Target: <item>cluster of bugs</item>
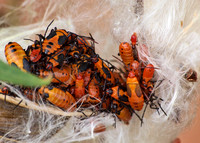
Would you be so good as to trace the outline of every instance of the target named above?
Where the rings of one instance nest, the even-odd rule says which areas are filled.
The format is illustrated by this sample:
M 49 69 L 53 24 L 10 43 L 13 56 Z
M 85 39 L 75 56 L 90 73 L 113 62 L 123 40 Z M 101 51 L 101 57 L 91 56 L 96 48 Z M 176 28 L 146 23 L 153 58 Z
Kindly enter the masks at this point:
M 51 84 L 47 86 L 38 87 L 36 89 L 21 87 L 19 89 L 25 97 L 33 101 L 43 100 L 43 101 L 48 102 L 66 111 L 73 111 L 79 108 L 88 108 L 92 106 L 100 112 L 110 112 L 117 116 L 121 120 L 128 124 L 133 114 L 135 114 L 141 121 L 144 115 L 141 117 L 135 112 L 143 109 L 145 104 L 150 106 L 150 108 L 158 110 L 160 109 L 165 113 L 159 102 L 161 100 L 153 93 L 154 83 L 157 81 L 152 81 L 155 69 L 152 63 L 144 62 L 138 57 L 136 48 L 137 38 L 136 32 L 131 36 L 131 45 L 127 42 L 122 42 L 119 46 L 119 53 L 125 68 L 126 72 L 118 69 L 108 61 L 101 58 L 95 51 L 95 43 L 97 43 L 92 36 L 82 36 L 63 29 L 53 28 L 47 37 L 46 34 L 51 23 L 50 23 L 46 30 L 44 35 L 38 33 L 38 40 L 30 40 L 34 42 L 25 51 L 17 42 L 9 42 L 5 47 L 5 56 L 9 64 L 17 67 L 23 71 L 32 73 L 43 78 L 52 75 L 53 77 Z M 9 95 L 9 90 L 5 86 L 1 91 L 1 92 Z

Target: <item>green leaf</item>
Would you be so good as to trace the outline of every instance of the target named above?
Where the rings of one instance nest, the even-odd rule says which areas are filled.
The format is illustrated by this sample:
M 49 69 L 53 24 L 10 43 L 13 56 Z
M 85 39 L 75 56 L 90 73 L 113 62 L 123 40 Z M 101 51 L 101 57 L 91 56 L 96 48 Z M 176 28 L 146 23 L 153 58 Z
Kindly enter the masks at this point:
M 42 79 L 38 77 L 37 76 L 27 72 L 24 72 L 17 68 L 18 67 L 11 66 L 1 61 L 0 62 L 0 80 L 9 83 L 23 86 L 30 87 L 34 87 L 46 85 L 50 84 L 51 82 L 52 77 L 50 76 L 44 79 Z

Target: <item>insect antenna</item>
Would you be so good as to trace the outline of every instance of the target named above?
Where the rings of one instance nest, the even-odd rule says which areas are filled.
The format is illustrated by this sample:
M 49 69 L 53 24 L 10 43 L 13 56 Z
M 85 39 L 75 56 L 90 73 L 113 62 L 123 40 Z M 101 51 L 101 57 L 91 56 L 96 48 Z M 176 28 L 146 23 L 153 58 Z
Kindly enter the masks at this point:
M 46 34 L 50 26 L 54 21 L 54 18 L 47 27 L 46 29 L 43 37 L 46 37 Z

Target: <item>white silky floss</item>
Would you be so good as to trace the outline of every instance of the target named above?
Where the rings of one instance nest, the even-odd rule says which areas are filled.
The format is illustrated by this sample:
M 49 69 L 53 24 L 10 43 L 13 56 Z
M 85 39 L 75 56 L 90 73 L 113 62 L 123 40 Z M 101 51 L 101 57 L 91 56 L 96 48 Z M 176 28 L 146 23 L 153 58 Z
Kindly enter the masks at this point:
M 144 117 L 144 122 L 141 128 L 139 119 L 134 114 L 128 126 L 123 123 L 117 120 L 115 129 L 113 125 L 115 122 L 112 115 L 99 114 L 98 116 L 83 120 L 73 117 L 69 119 L 64 126 L 65 117 L 55 118 L 52 115 L 41 112 L 36 114 L 35 111 L 30 110 L 30 120 L 22 125 L 29 130 L 35 122 L 34 118 L 37 116 L 40 128 L 40 134 L 34 137 L 26 136 L 23 135 L 17 139 L 22 139 L 29 142 L 40 142 L 44 137 L 48 137 L 47 142 L 60 142 L 85 141 L 96 142 L 135 143 L 169 143 L 191 122 L 195 115 L 199 88 L 199 80 L 194 83 L 188 82 L 184 77 L 185 73 L 191 68 L 196 71 L 199 79 L 200 67 L 200 34 L 200 21 L 199 17 L 200 9 L 200 2 L 197 0 L 155 0 L 143 1 L 143 6 L 140 1 L 120 0 L 116 1 L 108 0 L 97 1 L 99 0 L 75 1 L 70 0 L 64 1 L 59 0 L 55 1 L 46 1 L 32 0 L 30 1 L 24 1 L 19 8 L 15 7 L 8 13 L 1 17 L 0 22 L 8 25 L 11 27 L 1 28 L 0 33 L 1 58 L 5 61 L 4 52 L 4 48 L 7 43 L 11 41 L 16 41 L 24 48 L 33 43 L 22 39 L 27 38 L 35 39 L 35 34 L 44 33 L 46 27 L 51 20 L 55 19 L 54 23 L 50 26 L 50 29 L 56 27 L 60 29 L 65 29 L 81 35 L 88 35 L 90 32 L 98 43 L 95 47 L 98 54 L 103 58 L 109 60 L 113 59 L 112 55 L 117 55 L 119 43 L 125 41 L 130 42 L 131 35 L 135 32 L 138 34 L 138 47 L 139 55 L 147 57 L 147 60 L 155 66 L 156 75 L 157 81 L 162 80 L 162 83 L 155 89 L 155 95 L 163 99 L 160 103 L 167 116 L 159 109 L 160 114 L 155 110 L 148 107 Z M 104 132 L 97 134 L 93 134 L 93 130 L 96 123 L 103 123 L 108 129 Z M 141 47 L 144 43 L 148 48 L 148 55 L 143 52 Z M 62 130 L 53 135 L 49 135 L 58 127 L 62 127 Z M 10 21 L 13 17 L 18 18 L 17 23 Z

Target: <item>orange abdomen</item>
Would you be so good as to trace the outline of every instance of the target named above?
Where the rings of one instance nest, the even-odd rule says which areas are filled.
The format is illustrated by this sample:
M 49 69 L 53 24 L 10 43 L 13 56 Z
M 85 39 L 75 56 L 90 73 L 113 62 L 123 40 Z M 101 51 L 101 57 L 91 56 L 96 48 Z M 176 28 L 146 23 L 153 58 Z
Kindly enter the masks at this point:
M 23 49 L 18 43 L 14 42 L 10 42 L 6 45 L 5 50 L 5 55 L 9 65 L 13 65 L 17 67 L 23 71 L 30 71 L 29 59 L 28 58 L 24 50 Z
M 68 92 L 67 91 L 65 92 L 58 88 L 49 86 L 50 87 L 42 87 L 39 89 L 39 93 L 43 95 L 44 97 L 45 98 L 50 102 L 55 105 L 61 108 L 66 110 L 70 108 L 70 107 L 76 103 L 76 102 L 73 96 Z M 73 111 L 74 110 L 76 106 L 75 106 L 69 111 Z
M 79 99 L 85 95 L 85 89 L 83 76 L 80 74 L 78 75 L 77 76 L 75 82 L 75 93 L 74 93 L 76 98 Z
M 70 73 L 69 72 L 68 67 L 63 67 L 63 69 L 55 68 L 52 69 L 52 71 L 47 71 L 42 69 L 35 73 L 41 77 L 46 77 L 50 75 L 53 75 L 53 77 L 51 82 L 56 83 L 64 83 L 68 81 L 70 77 Z
M 100 95 L 100 89 L 98 85 L 95 85 L 95 79 L 93 79 L 89 84 L 88 88 L 88 92 L 89 96 L 87 96 L 86 102 L 88 102 L 92 104 L 96 104 L 100 102 L 101 102 Z
M 143 72 L 143 76 L 142 76 L 144 81 L 146 82 L 144 83 L 148 83 L 148 81 L 152 79 L 154 74 L 154 72 L 155 70 L 153 65 L 152 64 L 148 64 L 145 68 Z
M 119 52 L 122 59 L 122 60 L 127 67 L 134 59 L 133 54 L 133 50 L 130 44 L 126 42 L 122 42 L 119 46 Z
M 66 87 L 70 85 L 72 85 L 70 86 L 74 85 L 76 79 L 75 72 L 76 74 L 76 70 L 74 71 L 75 70 L 71 68 L 73 67 L 67 66 L 65 69 L 68 71 L 69 75 L 69 79 L 67 81 L 63 82 L 64 83 L 59 86 Z
M 61 69 L 57 68 L 53 68 L 52 71 L 53 71 L 53 75 L 54 79 L 53 77 L 52 82 L 59 83 L 59 82 L 63 83 L 69 80 L 70 76 L 71 73 L 70 73 L 68 68 L 70 67 L 64 67 Z

